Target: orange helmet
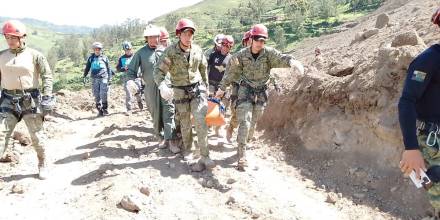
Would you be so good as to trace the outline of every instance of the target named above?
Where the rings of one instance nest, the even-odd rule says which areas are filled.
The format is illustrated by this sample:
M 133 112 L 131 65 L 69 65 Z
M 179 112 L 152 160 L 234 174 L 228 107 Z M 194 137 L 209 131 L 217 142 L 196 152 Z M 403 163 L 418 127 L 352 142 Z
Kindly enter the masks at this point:
M 231 47 L 234 45 L 234 40 L 232 36 L 230 35 L 225 35 L 222 40 L 222 45 L 225 45 Z
M 168 31 L 163 27 L 158 28 L 160 29 L 160 35 L 159 40 L 162 41 L 167 40 L 169 39 L 169 35 Z
M 267 40 L 268 36 L 268 30 L 266 26 L 262 24 L 257 24 L 253 26 L 251 30 L 251 37 L 260 36 L 258 37 L 266 38 Z
M 194 23 L 190 20 L 185 18 L 183 18 L 179 20 L 176 26 L 176 35 L 180 34 L 184 29 L 188 29 L 188 28 L 193 30 L 194 33 L 196 30 Z
M 20 37 L 26 36 L 26 29 L 25 25 L 21 22 L 17 20 L 9 20 L 8 22 L 7 20 L 3 26 L 2 31 L 3 35 L 10 35 Z

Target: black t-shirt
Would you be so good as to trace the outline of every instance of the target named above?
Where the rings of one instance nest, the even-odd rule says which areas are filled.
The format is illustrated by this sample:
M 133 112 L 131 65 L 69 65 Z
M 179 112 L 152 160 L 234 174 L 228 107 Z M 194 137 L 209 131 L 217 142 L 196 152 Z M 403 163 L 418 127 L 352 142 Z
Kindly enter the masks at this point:
M 229 52 L 225 57 L 220 51 L 216 51 L 216 52 L 211 53 L 208 59 L 208 70 L 209 72 L 208 77 L 210 82 L 215 82 L 218 84 L 222 80 L 226 67 L 226 66 L 229 61 L 231 57 L 231 55 Z

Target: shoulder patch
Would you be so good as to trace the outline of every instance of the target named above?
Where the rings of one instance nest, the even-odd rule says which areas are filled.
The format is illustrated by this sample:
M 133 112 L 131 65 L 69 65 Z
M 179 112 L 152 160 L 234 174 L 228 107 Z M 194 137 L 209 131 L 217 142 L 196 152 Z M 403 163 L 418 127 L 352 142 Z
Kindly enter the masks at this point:
M 411 81 L 412 80 L 419 82 L 424 82 L 424 81 L 426 77 L 427 73 L 421 71 L 415 70 L 412 75 L 411 77 Z

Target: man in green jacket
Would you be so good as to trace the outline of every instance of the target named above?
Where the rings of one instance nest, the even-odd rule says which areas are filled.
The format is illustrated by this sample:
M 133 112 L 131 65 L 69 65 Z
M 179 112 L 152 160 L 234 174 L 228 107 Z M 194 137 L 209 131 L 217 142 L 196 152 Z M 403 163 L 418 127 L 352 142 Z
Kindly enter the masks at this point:
M 128 67 L 128 75 L 135 79 L 140 68 L 143 80 L 145 84 L 145 89 L 144 91 L 146 103 L 153 120 L 154 128 L 156 134 L 160 140 L 159 148 L 164 148 L 169 146 L 171 151 L 175 152 L 177 147 L 176 144 L 175 124 L 174 117 L 174 106 L 171 100 L 162 99 L 156 83 L 155 83 L 153 75 L 154 67 L 160 55 L 156 50 L 159 41 L 160 29 L 153 25 L 148 25 L 143 34 L 147 44 L 135 53 Z

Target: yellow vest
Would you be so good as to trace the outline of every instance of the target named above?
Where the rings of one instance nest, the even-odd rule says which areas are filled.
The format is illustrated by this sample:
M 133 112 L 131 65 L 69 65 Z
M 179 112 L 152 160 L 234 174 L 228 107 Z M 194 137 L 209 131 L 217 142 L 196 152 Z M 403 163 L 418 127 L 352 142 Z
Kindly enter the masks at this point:
M 31 89 L 39 88 L 39 82 L 40 74 L 37 67 L 36 61 L 38 56 L 42 56 L 39 52 L 30 48 L 25 48 L 24 50 L 16 54 L 9 50 L 10 49 L 0 52 L 0 77 L 1 85 L 2 89 L 12 90 Z

